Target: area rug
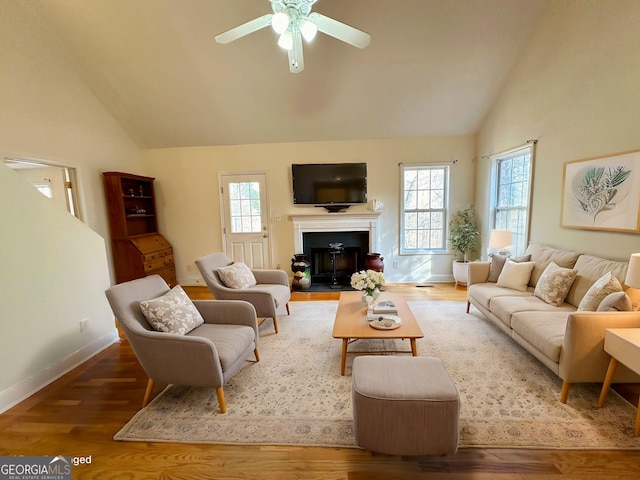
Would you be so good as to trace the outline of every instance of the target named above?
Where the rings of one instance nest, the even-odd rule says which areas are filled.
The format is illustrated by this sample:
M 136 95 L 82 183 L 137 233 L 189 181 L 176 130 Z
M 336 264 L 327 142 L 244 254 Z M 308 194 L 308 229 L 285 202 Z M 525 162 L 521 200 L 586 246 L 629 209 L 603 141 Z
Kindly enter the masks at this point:
M 265 322 L 260 339 L 260 362 L 248 362 L 224 387 L 228 413 L 219 414 L 215 389 L 169 386 L 115 435 L 116 440 L 158 442 L 355 447 L 351 401 L 351 367 L 354 355 L 348 355 L 346 375 L 340 376 L 341 341 L 331 337 L 337 302 L 291 302 L 291 315 L 279 317 L 279 334 L 274 334 L 270 322 Z M 640 449 L 640 438 L 633 437 L 636 409 L 614 392 L 610 392 L 604 408 L 596 408 L 600 388 L 599 384 L 578 384 L 572 386 L 567 405 L 559 401 L 561 381 L 536 359 L 478 313 L 465 314 L 465 303 L 448 301 L 410 301 L 409 304 L 425 335 L 418 343 L 418 355 L 440 357 L 459 391 L 461 403 L 459 447 L 594 449 Z M 353 349 L 399 350 L 409 348 L 399 340 L 360 340 L 349 347 Z

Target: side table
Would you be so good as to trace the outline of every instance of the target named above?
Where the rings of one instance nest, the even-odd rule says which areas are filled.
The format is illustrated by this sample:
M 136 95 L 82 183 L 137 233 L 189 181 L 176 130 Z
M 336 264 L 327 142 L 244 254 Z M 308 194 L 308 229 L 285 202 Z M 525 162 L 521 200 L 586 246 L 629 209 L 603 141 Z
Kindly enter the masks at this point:
M 618 363 L 621 363 L 636 373 L 640 374 L 640 328 L 616 328 L 614 329 L 606 329 L 604 345 L 604 350 L 612 357 L 609 365 L 598 402 L 598 408 L 603 406 L 615 372 Z M 640 436 L 640 400 L 639 400 L 634 432 L 635 436 Z

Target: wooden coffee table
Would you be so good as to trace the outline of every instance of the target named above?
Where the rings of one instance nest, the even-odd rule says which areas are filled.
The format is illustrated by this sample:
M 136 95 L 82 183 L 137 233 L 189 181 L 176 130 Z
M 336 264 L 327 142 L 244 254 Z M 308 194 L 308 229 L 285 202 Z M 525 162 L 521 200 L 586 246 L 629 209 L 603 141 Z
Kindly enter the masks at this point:
M 391 330 L 379 330 L 371 327 L 366 317 L 367 311 L 361 300 L 361 292 L 357 291 L 341 292 L 333 330 L 332 334 L 333 338 L 342 339 L 341 375 L 345 374 L 346 357 L 348 344 L 360 339 L 410 339 L 411 350 L 387 351 L 382 352 L 360 351 L 353 351 L 349 353 L 410 353 L 417 357 L 417 350 L 416 339 L 425 337 L 406 301 L 388 292 L 383 292 L 378 300 L 392 300 L 395 304 L 398 311 L 397 315 L 402 319 L 402 325 L 398 328 Z

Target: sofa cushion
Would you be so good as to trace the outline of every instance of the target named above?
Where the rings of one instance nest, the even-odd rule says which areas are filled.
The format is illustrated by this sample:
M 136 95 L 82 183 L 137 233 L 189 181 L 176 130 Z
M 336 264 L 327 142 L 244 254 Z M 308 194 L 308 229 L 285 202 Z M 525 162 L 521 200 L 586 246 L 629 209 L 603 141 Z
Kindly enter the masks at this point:
M 235 289 L 244 289 L 258 284 L 252 272 L 246 264 L 242 262 L 237 262 L 227 266 L 217 269 L 217 273 L 222 281 L 227 287 Z
M 597 308 L 597 311 L 632 311 L 633 307 L 632 302 L 629 296 L 624 292 L 615 292 L 606 296 L 600 303 Z
M 546 313 L 542 316 L 536 312 L 525 311 L 513 314 L 511 324 L 514 332 L 521 337 L 555 363 L 559 363 L 566 327 L 568 313 L 559 311 Z
M 531 243 L 527 248 L 525 253 L 531 255 L 531 261 L 536 262 L 529 281 L 530 286 L 535 287 L 539 279 L 546 268 L 552 261 L 562 268 L 573 268 L 581 254 L 580 252 L 567 251 L 543 245 Z
M 516 313 L 526 311 L 532 311 L 543 317 L 550 313 L 559 312 L 570 312 L 575 311 L 575 307 L 565 303 L 558 307 L 553 306 L 545 302 L 539 298 L 530 293 L 526 296 L 517 297 L 513 296 L 502 296 L 491 299 L 489 305 L 491 313 L 500 319 L 507 326 L 512 327 L 512 316 Z
M 570 288 L 576 277 L 576 270 L 560 267 L 556 263 L 552 261 L 546 268 L 536 285 L 534 295 L 549 304 L 555 306 L 560 306 L 563 302 L 568 293 Z
M 228 370 L 235 363 L 245 350 L 249 348 L 255 340 L 256 333 L 254 329 L 248 326 L 241 325 L 219 324 L 203 324 L 189 333 L 188 336 L 205 337 L 214 342 L 220 361 L 223 371 Z
M 592 285 L 582 299 L 577 307 L 578 311 L 596 311 L 601 301 L 611 293 L 622 291 L 622 286 L 615 276 L 613 276 L 611 272 L 607 272 Z
M 577 276 L 567 296 L 566 301 L 577 307 L 586 293 L 593 284 L 607 272 L 611 272 L 621 283 L 624 282 L 629 262 L 613 261 L 585 254 L 580 256 L 574 267 L 577 271 Z
M 473 284 L 468 287 L 467 293 L 469 298 L 474 300 L 474 302 L 488 310 L 491 299 L 500 296 L 515 296 L 519 297 L 532 295 L 532 292 L 523 292 L 507 288 L 501 287 L 494 283 L 482 283 L 478 284 Z
M 531 273 L 534 266 L 534 262 L 522 262 L 520 263 L 508 260 L 505 264 L 499 277 L 497 283 L 498 286 L 515 289 L 521 291 L 526 291 Z
M 259 284 L 253 287 L 250 287 L 250 290 L 254 290 L 264 292 L 269 292 L 275 303 L 275 307 L 277 308 L 283 305 L 286 305 L 290 299 L 290 288 L 287 286 L 279 284 Z
M 205 322 L 199 312 L 193 303 L 186 294 L 180 285 L 177 285 L 164 295 L 155 299 L 141 302 L 140 307 L 149 324 L 156 330 L 162 332 L 184 335 Z

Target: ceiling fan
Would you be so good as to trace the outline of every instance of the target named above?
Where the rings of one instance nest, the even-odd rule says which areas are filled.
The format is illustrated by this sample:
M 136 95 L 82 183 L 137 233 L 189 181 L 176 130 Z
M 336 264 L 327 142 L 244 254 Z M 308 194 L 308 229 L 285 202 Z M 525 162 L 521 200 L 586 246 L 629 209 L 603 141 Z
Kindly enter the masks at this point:
M 273 14 L 267 14 L 257 18 L 217 35 L 215 39 L 218 43 L 226 44 L 271 25 L 274 30 L 280 35 L 278 45 L 288 51 L 289 67 L 292 73 L 301 72 L 304 68 L 302 41 L 303 37 L 308 42 L 312 41 L 318 31 L 359 48 L 365 48 L 370 42 L 370 35 L 360 30 L 321 14 L 311 11 L 313 4 L 318 0 L 269 0 L 272 6 Z

